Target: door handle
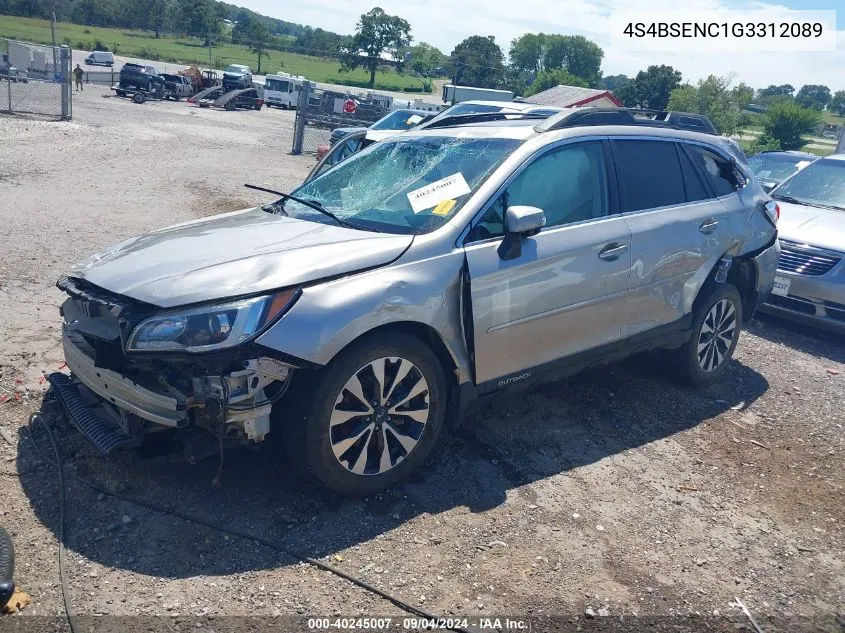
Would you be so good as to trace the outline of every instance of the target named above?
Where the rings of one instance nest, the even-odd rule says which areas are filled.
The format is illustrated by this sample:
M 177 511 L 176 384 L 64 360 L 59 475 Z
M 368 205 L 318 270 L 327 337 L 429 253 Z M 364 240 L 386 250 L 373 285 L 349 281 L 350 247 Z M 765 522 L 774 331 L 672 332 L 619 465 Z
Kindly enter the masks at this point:
M 709 234 L 715 231 L 718 226 L 718 221 L 710 219 L 712 220 L 707 220 L 700 225 L 699 228 L 700 231 L 705 234 Z
M 613 261 L 617 259 L 628 250 L 627 244 L 611 243 L 599 252 L 598 257 L 605 261 Z

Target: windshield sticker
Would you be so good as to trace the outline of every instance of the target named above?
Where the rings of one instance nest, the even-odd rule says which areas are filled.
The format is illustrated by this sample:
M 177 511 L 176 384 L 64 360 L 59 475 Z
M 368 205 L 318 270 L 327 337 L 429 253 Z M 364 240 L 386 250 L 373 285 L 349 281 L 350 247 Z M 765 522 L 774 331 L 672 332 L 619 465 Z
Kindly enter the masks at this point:
M 813 161 L 805 160 L 798 162 L 795 166 L 796 170 L 799 170 L 808 165 Z
M 458 202 L 454 199 L 449 199 L 443 201 L 436 205 L 432 211 L 433 215 L 444 216 L 449 214 L 456 204 Z
M 459 172 L 408 193 L 407 197 L 415 214 L 435 206 L 444 201 L 456 198 L 468 194 L 471 190 L 463 175 Z
M 419 115 L 411 115 L 406 121 L 406 125 L 415 125 L 423 121 L 423 117 Z

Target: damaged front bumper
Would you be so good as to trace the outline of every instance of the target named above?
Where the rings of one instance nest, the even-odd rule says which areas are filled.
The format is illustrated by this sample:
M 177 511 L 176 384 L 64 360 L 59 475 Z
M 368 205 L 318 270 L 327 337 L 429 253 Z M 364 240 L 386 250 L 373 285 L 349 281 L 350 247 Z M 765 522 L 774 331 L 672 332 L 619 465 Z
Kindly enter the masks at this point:
M 147 435 L 169 431 L 190 439 L 200 432 L 216 447 L 226 441 L 227 445 L 262 441 L 270 430 L 270 416 L 273 404 L 284 395 L 294 367 L 274 358 L 260 355 L 261 348 L 247 345 L 224 354 L 196 354 L 192 355 L 154 354 L 124 354 L 121 334 L 128 313 L 139 309 L 128 302 L 122 306 L 120 297 L 104 297 L 67 284 L 63 289 L 71 295 L 62 308 L 64 318 L 62 342 L 66 363 L 72 375 L 54 374 L 48 378 L 70 421 L 104 454 L 121 447 L 141 445 Z

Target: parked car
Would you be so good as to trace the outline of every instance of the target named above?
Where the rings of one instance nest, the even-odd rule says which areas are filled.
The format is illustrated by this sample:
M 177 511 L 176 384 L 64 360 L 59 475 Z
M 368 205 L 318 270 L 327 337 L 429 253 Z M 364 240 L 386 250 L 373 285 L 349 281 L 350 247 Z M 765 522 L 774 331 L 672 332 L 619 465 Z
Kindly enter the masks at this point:
M 317 153 L 318 162 L 306 178 L 306 182 L 311 180 L 358 152 L 374 143 L 403 132 L 395 130 L 373 130 L 365 128 L 347 135 L 331 147 L 325 146 L 318 146 Z
M 249 66 L 234 64 L 228 67 L 224 72 L 222 82 L 223 87 L 229 90 L 234 89 L 244 89 L 252 87 L 253 76 Z
M 429 120 L 431 124 L 453 116 L 483 113 L 495 113 L 499 112 L 512 113 L 534 114 L 548 117 L 560 113 L 564 109 L 553 106 L 546 106 L 522 102 L 515 102 L 471 100 L 455 104 L 445 109 Z
M 112 52 L 106 51 L 93 51 L 89 56 L 85 58 L 84 63 L 87 65 L 100 65 L 110 67 L 114 66 L 114 56 Z
M 748 159 L 749 168 L 760 181 L 764 189 L 769 192 L 798 170 L 817 160 L 818 156 L 810 153 L 795 151 L 765 151 L 757 154 Z
M 125 63 L 120 71 L 119 80 L 119 88 L 125 90 L 139 89 L 157 94 L 159 98 L 163 98 L 165 89 L 165 80 L 163 76 L 159 74 L 155 68 L 151 66 L 147 66 L 131 63 Z
M 196 102 L 201 107 L 217 107 L 232 111 L 238 109 L 244 109 L 261 110 L 263 106 L 263 101 L 258 90 L 254 88 L 243 89 L 239 90 L 227 90 L 223 88 L 220 90 L 212 90 Z
M 394 130 L 401 131 L 410 129 L 428 120 L 432 117 L 431 113 L 419 110 L 407 109 L 398 109 L 386 115 L 368 127 L 345 127 L 335 128 L 332 132 L 330 139 L 330 146 L 334 146 L 339 140 L 349 134 L 363 130 L 369 129 L 376 130 Z
M 812 325 L 845 333 L 845 154 L 838 154 L 817 160 L 796 172 L 770 193 L 780 207 L 779 237 L 782 250 L 773 292 L 763 311 Z
M 19 69 L 13 66 L 4 66 L 0 65 L 0 80 L 6 80 L 12 83 L 28 83 L 29 79 L 28 74 L 26 71 Z
M 639 123 L 623 109 L 611 124 L 593 124 L 592 113 L 569 111 L 542 121 L 480 119 L 408 131 L 374 144 L 264 207 L 204 218 L 125 240 L 90 257 L 61 278 L 64 354 L 73 377 L 58 373 L 49 377 L 73 424 L 104 451 L 142 442 L 148 434 L 163 430 L 183 437 L 209 430 L 210 444 L 261 441 L 272 429 L 283 435 L 290 462 L 338 493 L 367 496 L 404 480 L 421 465 L 477 398 L 529 383 L 551 369 L 565 374 L 651 348 L 665 348 L 675 376 L 698 386 L 725 377 L 742 327 L 771 289 L 779 253 L 773 203 L 754 178 L 708 135 L 657 122 Z
M 181 75 L 167 74 L 160 75 L 164 80 L 165 89 L 170 97 L 178 101 L 183 98 L 188 98 L 192 96 L 194 92 L 194 88 L 190 79 Z

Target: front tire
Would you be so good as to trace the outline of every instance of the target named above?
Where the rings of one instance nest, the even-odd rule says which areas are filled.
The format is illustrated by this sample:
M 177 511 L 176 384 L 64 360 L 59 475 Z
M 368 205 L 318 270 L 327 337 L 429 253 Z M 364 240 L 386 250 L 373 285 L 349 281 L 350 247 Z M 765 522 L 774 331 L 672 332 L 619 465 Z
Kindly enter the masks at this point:
M 732 284 L 717 284 L 709 290 L 697 304 L 693 314 L 693 322 L 692 335 L 688 343 L 673 352 L 679 377 L 686 383 L 696 386 L 705 386 L 718 381 L 727 370 L 738 342 L 741 329 L 742 301 L 740 294 Z
M 403 333 L 389 333 L 354 344 L 342 352 L 318 374 L 305 375 L 295 394 L 294 416 L 287 426 L 285 443 L 289 456 L 299 468 L 336 493 L 354 497 L 371 495 L 400 483 L 423 464 L 435 446 L 445 420 L 447 393 L 442 367 L 435 353 L 418 338 Z

